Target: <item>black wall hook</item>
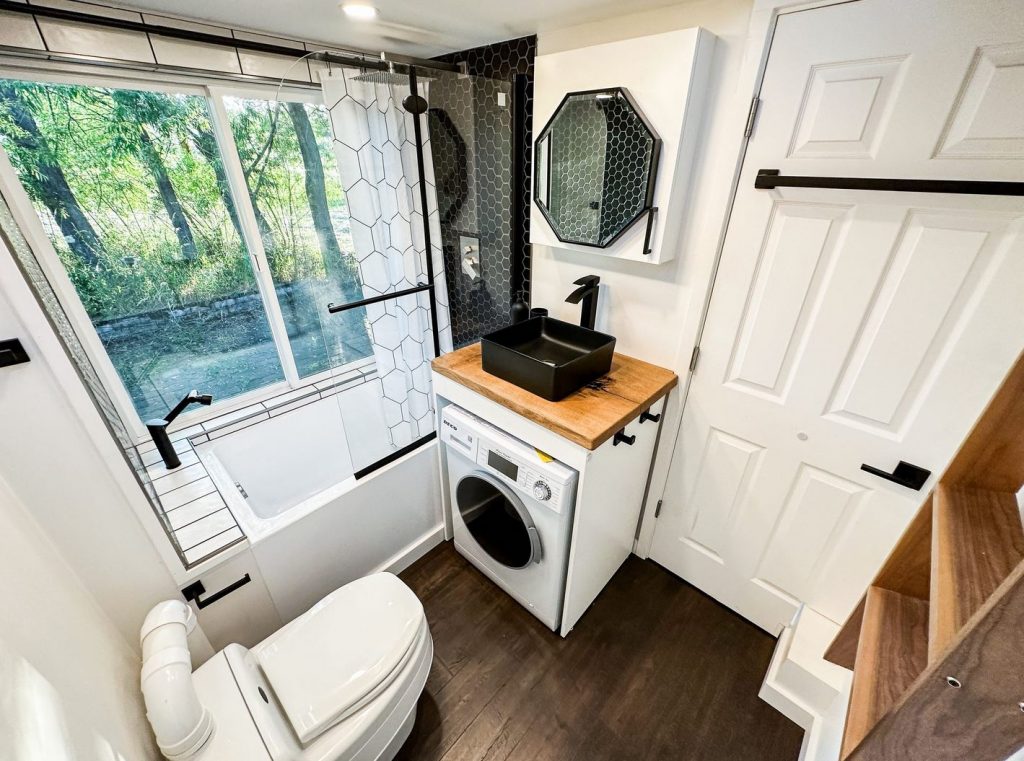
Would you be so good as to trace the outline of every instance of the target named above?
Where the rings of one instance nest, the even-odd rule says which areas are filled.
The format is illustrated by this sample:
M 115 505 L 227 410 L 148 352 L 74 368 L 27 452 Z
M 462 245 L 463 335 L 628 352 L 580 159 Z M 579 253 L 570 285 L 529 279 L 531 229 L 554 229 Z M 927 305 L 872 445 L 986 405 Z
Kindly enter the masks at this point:
M 613 446 L 616 446 L 620 443 L 624 443 L 627 445 L 631 446 L 635 443 L 636 435 L 630 436 L 625 433 L 625 429 L 622 429 L 614 434 L 613 441 Z
M 661 419 L 661 413 L 655 414 L 651 414 L 649 409 L 641 413 L 639 420 L 640 424 L 642 424 L 646 421 L 659 422 Z

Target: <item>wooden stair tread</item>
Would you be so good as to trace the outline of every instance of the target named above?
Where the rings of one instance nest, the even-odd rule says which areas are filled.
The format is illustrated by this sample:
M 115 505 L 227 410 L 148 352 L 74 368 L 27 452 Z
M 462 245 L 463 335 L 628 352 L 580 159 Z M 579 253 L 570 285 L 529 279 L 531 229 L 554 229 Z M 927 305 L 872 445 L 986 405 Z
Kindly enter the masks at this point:
M 940 483 L 935 492 L 934 508 L 930 619 L 929 624 L 929 662 L 936 660 L 971 617 L 1024 558 L 1024 531 L 1015 494 Z
M 932 497 L 929 495 L 875 577 L 874 585 L 920 599 L 928 599 L 930 595 L 930 576 L 932 536 Z M 850 670 L 854 669 L 863 616 L 864 598 L 845 623 L 825 654 L 825 659 Z
M 841 759 L 847 758 L 882 717 L 888 712 L 927 665 L 928 641 L 929 602 L 872 585 L 866 595 L 849 708 L 842 746 Z
M 1024 406 L 1021 402 L 1024 397 L 1024 353 L 1022 353 L 964 442 L 942 478 L 946 482 L 1005 492 L 1016 493 L 1024 486 Z
M 1024 726 L 1019 711 L 1021 662 L 1020 632 L 1024 630 L 1024 534 L 1016 496 L 1024 485 L 1024 355 L 1023 351 L 920 509 L 827 651 L 826 658 L 855 670 L 840 757 L 854 761 L 1002 761 L 1024 746 Z M 959 681 L 958 690 L 946 682 L 951 675 Z

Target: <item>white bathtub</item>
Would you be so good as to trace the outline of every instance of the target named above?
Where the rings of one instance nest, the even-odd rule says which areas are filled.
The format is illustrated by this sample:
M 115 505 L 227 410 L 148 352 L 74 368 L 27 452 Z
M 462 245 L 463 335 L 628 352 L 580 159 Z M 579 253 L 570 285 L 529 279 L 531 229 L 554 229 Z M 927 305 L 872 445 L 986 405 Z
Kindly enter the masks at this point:
M 435 444 L 428 445 L 356 482 L 351 451 L 356 450 L 356 467 L 362 467 L 391 452 L 381 420 L 376 383 L 368 383 L 198 446 L 199 454 L 247 538 L 274 602 L 285 621 L 290 619 L 342 584 L 379 569 L 399 570 L 442 539 L 443 523 Z
M 285 524 L 296 520 L 354 486 L 353 472 L 392 452 L 387 439 L 375 383 L 366 383 L 334 396 L 311 403 L 197 447 L 200 456 L 249 539 L 255 541 Z M 351 447 L 357 447 L 357 460 L 354 464 Z

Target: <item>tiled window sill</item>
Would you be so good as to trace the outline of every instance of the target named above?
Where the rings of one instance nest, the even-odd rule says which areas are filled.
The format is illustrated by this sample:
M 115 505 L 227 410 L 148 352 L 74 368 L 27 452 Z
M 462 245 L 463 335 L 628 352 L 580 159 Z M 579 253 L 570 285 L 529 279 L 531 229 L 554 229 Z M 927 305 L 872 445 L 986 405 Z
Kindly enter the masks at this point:
M 187 569 L 195 566 L 245 540 L 245 536 L 195 450 L 196 446 L 253 426 L 364 383 L 377 376 L 375 363 L 369 362 L 337 376 L 278 394 L 245 407 L 209 419 L 169 434 L 182 465 L 170 471 L 164 465 L 152 441 L 141 444 L 135 447 L 145 467 L 148 478 L 147 489 L 162 513 L 163 522 Z

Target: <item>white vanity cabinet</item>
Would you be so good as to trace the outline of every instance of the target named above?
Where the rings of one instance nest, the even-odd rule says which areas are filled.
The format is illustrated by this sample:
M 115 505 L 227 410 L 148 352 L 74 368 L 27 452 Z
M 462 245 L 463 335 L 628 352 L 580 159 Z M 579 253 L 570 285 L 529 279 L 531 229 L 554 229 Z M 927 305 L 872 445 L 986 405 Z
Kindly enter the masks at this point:
M 564 636 L 569 633 L 633 549 L 666 398 L 677 378 L 672 372 L 617 355 L 609 381 L 602 390 L 585 389 L 560 402 L 547 402 L 480 370 L 478 344 L 435 360 L 433 382 L 439 424 L 443 408 L 451 403 L 576 470 L 579 474 L 560 632 Z M 447 538 L 453 536 L 445 446 L 439 447 Z M 649 382 L 637 382 L 636 364 L 652 371 Z M 615 382 L 617 377 L 635 385 L 636 393 Z M 632 441 L 616 443 L 615 432 L 620 431 Z M 625 404 L 616 391 L 636 396 Z M 599 442 L 587 438 L 600 431 Z

